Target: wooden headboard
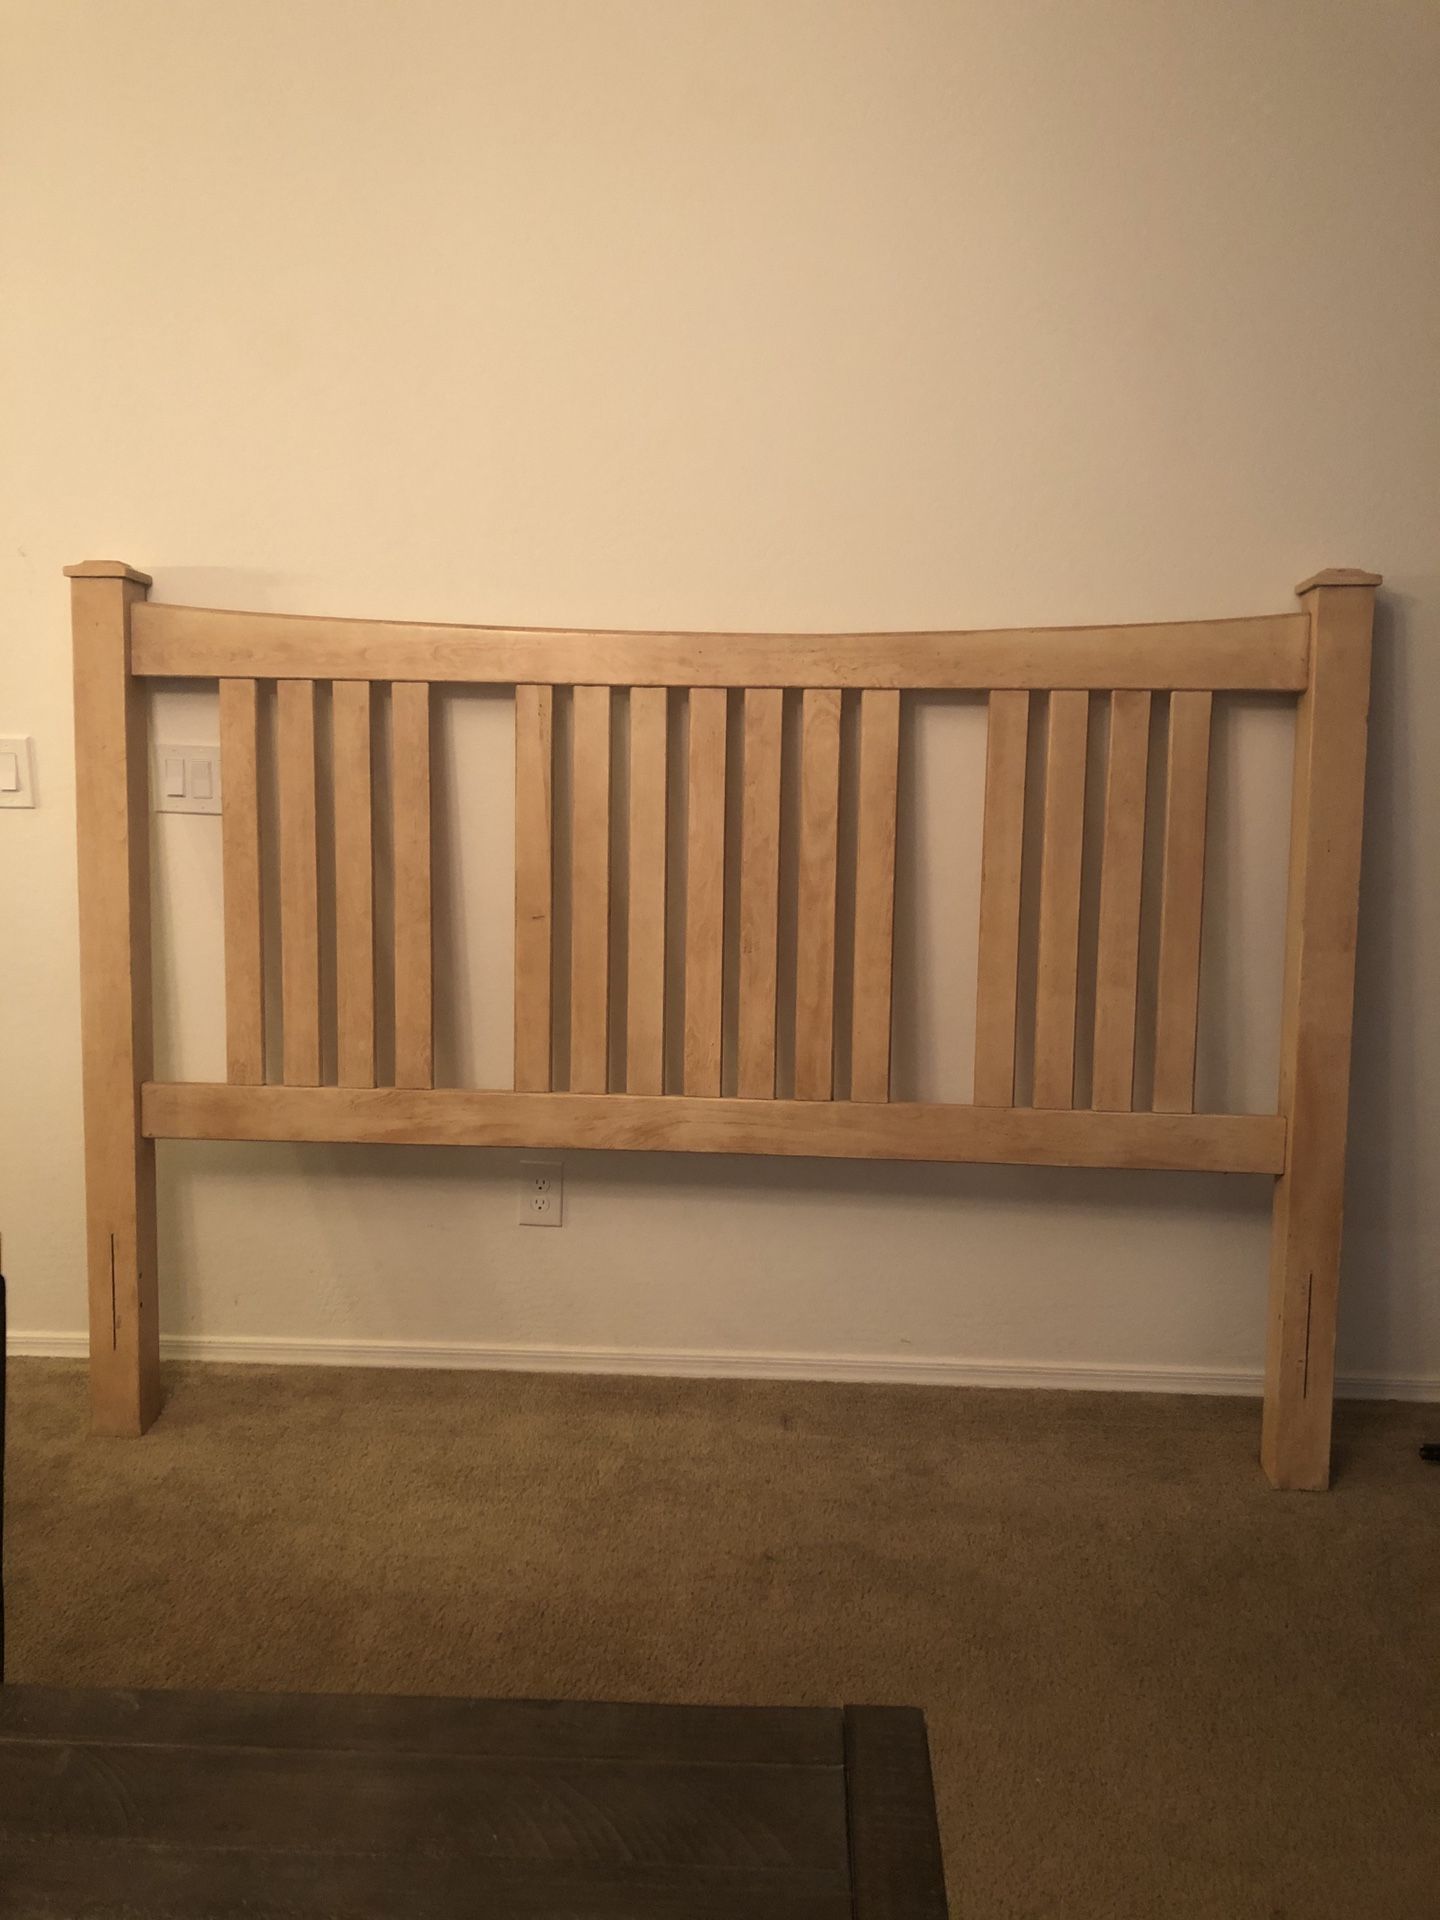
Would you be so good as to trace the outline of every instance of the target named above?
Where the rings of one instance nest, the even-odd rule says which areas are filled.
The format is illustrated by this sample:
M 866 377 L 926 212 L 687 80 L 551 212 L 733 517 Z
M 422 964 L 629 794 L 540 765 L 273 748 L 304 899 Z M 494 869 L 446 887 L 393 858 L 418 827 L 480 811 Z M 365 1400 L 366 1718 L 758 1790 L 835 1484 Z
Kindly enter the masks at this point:
M 159 1407 L 153 1140 L 392 1142 L 685 1151 L 1247 1172 L 1277 1176 L 1262 1461 L 1277 1486 L 1327 1484 L 1374 575 L 1334 569 L 1299 586 L 1300 610 L 1252 618 L 1072 629 L 816 636 L 538 631 L 219 611 L 149 602 L 146 574 L 97 560 L 72 567 L 93 1414 L 103 1432 L 142 1433 Z M 1230 690 L 1294 696 L 1297 724 L 1280 1085 L 1273 1114 L 1193 1112 L 1212 698 Z M 909 690 L 968 690 L 989 696 L 973 1105 L 891 1099 L 892 947 L 902 701 Z M 514 1091 L 434 1086 L 430 689 L 451 682 L 515 688 Z M 221 1085 L 152 1080 L 146 680 L 219 681 L 228 1079 Z M 1088 1105 L 1076 1108 L 1076 1035 L 1091 702 L 1108 702 Z M 1150 1104 L 1133 1103 L 1147 790 L 1164 778 Z M 267 1031 L 262 843 L 266 684 L 273 682 L 278 796 L 279 1034 Z M 316 686 L 329 682 L 333 841 L 333 1037 L 323 1039 Z M 389 823 L 393 1002 L 377 1023 L 374 822 Z M 683 871 L 682 1043 L 667 1050 L 667 872 Z M 626 848 L 624 978 L 611 978 L 611 848 Z M 1032 994 L 1022 995 L 1022 873 L 1037 895 Z M 854 834 L 841 833 L 842 732 L 854 727 Z M 671 758 L 684 741 L 683 848 L 670 845 Z M 844 992 L 837 995 L 837 900 L 852 908 Z M 1027 837 L 1027 772 L 1043 754 L 1043 800 Z M 738 879 L 738 940 L 727 941 L 727 866 Z M 794 925 L 793 969 L 776 966 L 782 912 Z M 782 804 L 794 805 L 795 858 L 781 863 Z M 378 708 L 387 704 L 388 760 L 375 779 Z M 1152 708 L 1163 702 L 1164 750 L 1151 770 Z M 781 750 L 787 703 L 798 710 L 798 754 Z M 728 953 L 735 1031 L 722 1048 Z M 564 799 L 567 861 L 557 865 L 556 807 Z M 626 782 L 611 777 L 615 738 L 625 743 Z M 612 1011 L 623 1020 L 623 1055 L 612 1045 Z M 780 1003 L 793 1045 L 776 1048 Z M 569 1043 L 557 1072 L 557 1013 Z

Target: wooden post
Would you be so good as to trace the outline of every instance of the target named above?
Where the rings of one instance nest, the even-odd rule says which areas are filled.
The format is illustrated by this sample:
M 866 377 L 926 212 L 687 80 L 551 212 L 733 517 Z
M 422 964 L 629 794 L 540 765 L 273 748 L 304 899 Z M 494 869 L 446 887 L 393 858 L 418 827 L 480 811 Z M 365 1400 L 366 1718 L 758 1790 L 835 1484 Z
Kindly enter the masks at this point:
M 92 561 L 64 569 L 72 581 L 81 1000 L 92 1420 L 98 1433 L 137 1437 L 152 1422 L 160 1406 L 154 1145 L 140 1131 L 139 1088 L 152 1074 L 147 744 L 142 684 L 130 674 L 130 609 L 150 584 L 148 577 L 116 561 Z
M 1329 1482 L 1336 1329 L 1373 607 L 1380 576 L 1342 568 L 1319 573 L 1296 588 L 1311 621 L 1309 684 L 1298 700 L 1279 1109 L 1287 1121 L 1286 1163 L 1274 1199 L 1267 1355 L 1261 1457 L 1266 1476 L 1278 1488 L 1323 1490 Z

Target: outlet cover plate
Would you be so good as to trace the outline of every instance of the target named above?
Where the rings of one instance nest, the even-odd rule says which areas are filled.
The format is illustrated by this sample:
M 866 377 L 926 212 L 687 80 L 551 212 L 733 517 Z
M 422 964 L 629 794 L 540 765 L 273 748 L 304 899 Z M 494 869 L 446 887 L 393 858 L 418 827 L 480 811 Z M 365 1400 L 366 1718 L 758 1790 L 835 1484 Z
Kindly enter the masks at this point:
M 558 1162 L 526 1162 L 521 1164 L 517 1217 L 519 1225 L 544 1227 L 561 1227 L 564 1223 L 563 1163 Z

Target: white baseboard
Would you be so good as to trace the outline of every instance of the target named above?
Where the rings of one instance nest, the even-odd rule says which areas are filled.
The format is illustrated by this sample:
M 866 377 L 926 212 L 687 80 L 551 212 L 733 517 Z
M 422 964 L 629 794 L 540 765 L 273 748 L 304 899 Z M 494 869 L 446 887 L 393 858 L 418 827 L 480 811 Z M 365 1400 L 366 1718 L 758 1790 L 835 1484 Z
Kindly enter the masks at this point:
M 385 1342 L 343 1339 L 308 1340 L 214 1335 L 174 1335 L 161 1339 L 165 1358 L 218 1363 L 591 1373 L 680 1377 L 779 1379 L 1026 1389 L 1150 1392 L 1253 1397 L 1261 1393 L 1260 1369 L 1079 1365 L 1049 1362 L 1020 1363 L 897 1355 L 865 1356 L 758 1352 L 497 1346 L 442 1342 Z M 1440 1402 L 1440 1375 L 1351 1374 L 1338 1379 L 1337 1392 L 1344 1397 Z M 85 1334 L 11 1331 L 8 1346 L 15 1356 L 83 1358 L 88 1350 Z

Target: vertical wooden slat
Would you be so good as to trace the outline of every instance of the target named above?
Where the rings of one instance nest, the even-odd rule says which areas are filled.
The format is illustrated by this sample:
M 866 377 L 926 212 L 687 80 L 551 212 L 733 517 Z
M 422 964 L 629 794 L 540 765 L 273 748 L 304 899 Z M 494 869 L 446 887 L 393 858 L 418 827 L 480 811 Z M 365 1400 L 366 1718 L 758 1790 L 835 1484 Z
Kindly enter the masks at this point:
M 714 1096 L 720 1093 L 723 968 L 726 735 L 727 695 L 724 689 L 695 689 L 689 693 L 689 729 L 684 978 L 684 1092 L 691 1095 Z
M 665 1014 L 668 690 L 663 687 L 635 687 L 629 698 L 629 867 L 626 1060 L 626 1089 L 635 1095 L 663 1093 Z
M 1068 1109 L 1073 1105 L 1080 910 L 1089 694 L 1082 691 L 1055 691 L 1050 694 L 1036 984 L 1035 1048 L 1033 1105 L 1038 1108 Z
M 119 563 L 89 562 L 69 572 L 72 586 L 84 1145 L 92 1422 L 100 1434 L 136 1436 L 144 1431 L 160 1408 L 159 1332 L 154 1142 L 140 1133 L 140 1086 L 153 1076 L 146 691 L 130 673 L 130 612 L 149 580 Z
M 573 692 L 571 883 L 572 902 L 570 1083 L 571 1091 L 599 1093 L 608 1089 L 610 876 L 611 700 L 609 686 L 577 686 Z
M 391 788 L 393 823 L 395 1082 L 404 1088 L 433 1086 L 433 999 L 432 838 L 430 746 L 430 689 L 427 682 L 395 682 L 391 694 Z
M 258 784 L 258 687 L 254 679 L 222 679 L 218 690 L 222 802 L 222 856 L 227 1063 L 227 1079 L 233 1084 L 261 1084 L 265 1079 L 262 910 Z
M 553 690 L 550 686 L 520 685 L 515 690 L 515 933 L 514 956 L 514 1086 L 517 1091 L 551 1091 L 552 1082 L 553 794 Z
M 334 682 L 332 692 L 332 742 L 334 825 L 336 942 L 337 1075 L 340 1086 L 367 1087 L 375 1085 L 375 977 L 372 772 L 372 703 L 370 682 Z
M 1193 1110 L 1212 696 L 1209 692 L 1183 691 L 1170 695 L 1170 712 L 1158 970 L 1153 1107 L 1160 1112 L 1187 1112 Z
M 780 836 L 783 693 L 780 689 L 751 688 L 744 694 L 744 760 L 741 831 L 739 985 L 737 1019 L 737 1091 L 741 1098 L 774 1098 L 776 1075 L 778 878 Z
M 974 1088 L 976 1105 L 1009 1107 L 1014 1101 L 1022 862 L 1030 695 L 1024 691 L 998 690 L 989 695 L 979 928 Z
M 1297 589 L 1311 617 L 1310 685 L 1299 701 L 1294 768 L 1279 1108 L 1286 1120 L 1286 1164 L 1274 1194 L 1261 1462 L 1271 1483 L 1287 1489 L 1322 1489 L 1329 1482 L 1335 1357 L 1374 598 L 1379 576 L 1335 570 Z
M 841 695 L 837 689 L 807 689 L 803 696 L 799 867 L 796 929 L 795 1098 L 829 1100 L 833 1095 L 834 993 Z
M 887 1101 L 890 1089 L 894 902 L 900 703 L 898 690 L 865 690 L 860 695 L 859 807 L 857 836 L 851 1066 L 851 1098 L 858 1101 Z
M 315 688 L 311 680 L 285 679 L 277 684 L 277 752 L 279 783 L 280 892 L 283 1081 L 288 1085 L 318 1085 L 321 1077 L 316 783 Z
M 1129 1111 L 1132 1106 L 1146 789 L 1151 696 L 1147 691 L 1123 690 L 1111 694 L 1099 913 L 1092 1089 L 1092 1106 L 1098 1110 Z

